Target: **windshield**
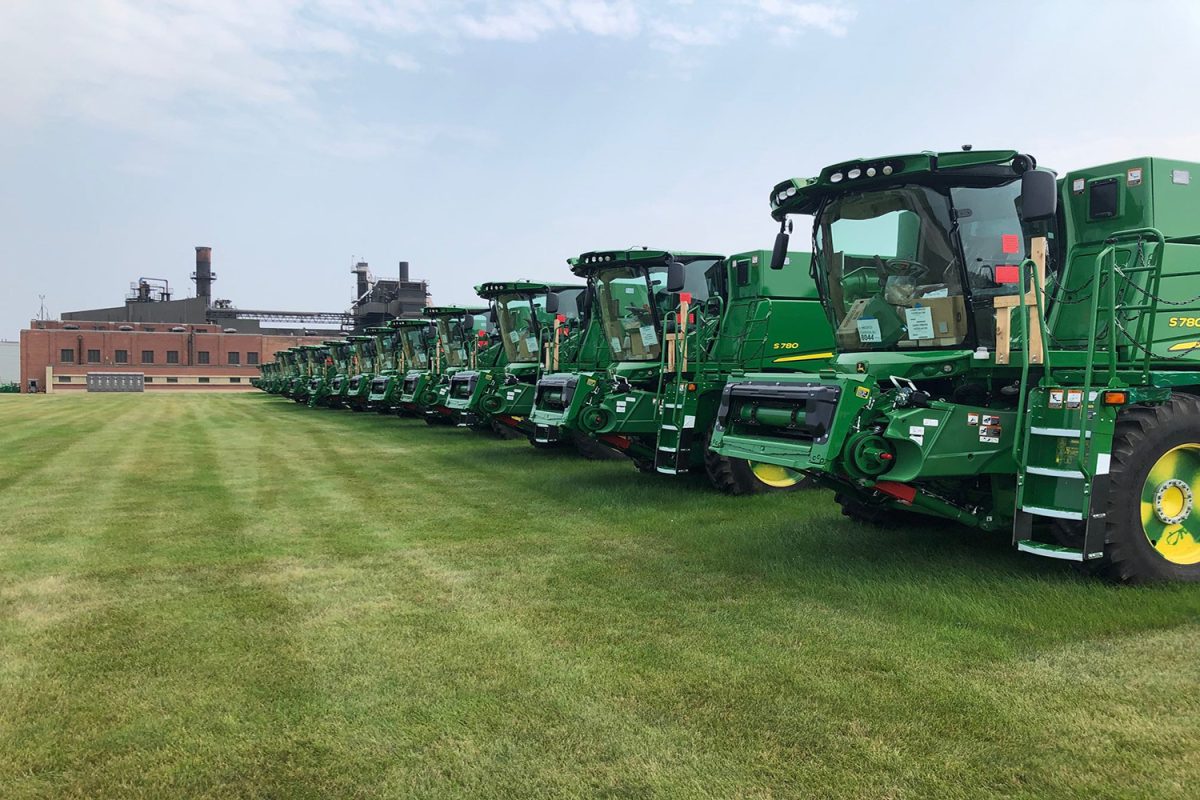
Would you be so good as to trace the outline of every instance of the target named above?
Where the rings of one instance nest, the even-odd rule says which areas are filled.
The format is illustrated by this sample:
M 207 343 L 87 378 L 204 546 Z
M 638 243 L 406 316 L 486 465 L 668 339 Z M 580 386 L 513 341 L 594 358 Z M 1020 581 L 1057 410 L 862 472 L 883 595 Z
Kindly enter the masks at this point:
M 822 288 L 834 318 L 838 347 L 844 351 L 887 350 L 962 346 L 968 335 L 967 303 L 970 296 L 979 310 L 976 321 L 981 341 L 992 343 L 994 332 L 992 297 L 1018 293 L 1020 264 L 1025 257 L 1026 243 L 1018 211 L 1020 183 L 1016 180 L 1004 185 L 982 188 L 955 187 L 947 191 L 915 185 L 837 196 L 825 205 L 816 226 L 817 267 Z M 960 262 L 956 232 L 960 238 L 967 268 Z
M 529 295 L 514 294 L 501 295 L 497 297 L 496 304 L 501 339 L 509 362 L 534 362 L 538 360 L 540 351 L 539 342 L 539 326 L 537 316 L 534 312 L 534 304 Z M 544 295 L 538 297 L 538 310 L 544 309 L 545 300 Z
M 657 360 L 661 353 L 661 319 L 670 302 L 666 289 L 666 267 L 638 267 L 620 266 L 600 270 L 596 276 L 596 291 L 602 325 L 614 359 L 620 361 Z
M 423 369 L 428 367 L 428 357 L 425 334 L 426 326 L 414 327 L 405 327 L 402 339 L 402 346 L 406 363 L 411 367 Z
M 470 315 L 452 318 L 440 317 L 437 321 L 437 329 L 447 367 L 463 367 L 467 365 L 467 358 L 466 337 L 469 330 Z

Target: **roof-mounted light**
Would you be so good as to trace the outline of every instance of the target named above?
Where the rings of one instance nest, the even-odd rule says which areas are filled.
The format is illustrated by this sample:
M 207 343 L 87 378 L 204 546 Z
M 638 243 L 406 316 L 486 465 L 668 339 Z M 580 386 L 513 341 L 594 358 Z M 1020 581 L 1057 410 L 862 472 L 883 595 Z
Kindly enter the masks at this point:
M 858 168 L 853 168 L 847 173 L 847 177 L 852 180 L 856 179 L 862 175 L 862 170 Z
M 870 178 L 876 176 L 877 172 L 875 167 L 868 167 L 866 170 L 866 176 Z
M 837 183 L 842 181 L 844 177 L 842 173 L 838 172 L 830 175 L 829 179 L 831 183 Z
M 882 174 L 889 177 L 893 172 L 893 167 L 890 165 L 884 165 L 882 168 Z

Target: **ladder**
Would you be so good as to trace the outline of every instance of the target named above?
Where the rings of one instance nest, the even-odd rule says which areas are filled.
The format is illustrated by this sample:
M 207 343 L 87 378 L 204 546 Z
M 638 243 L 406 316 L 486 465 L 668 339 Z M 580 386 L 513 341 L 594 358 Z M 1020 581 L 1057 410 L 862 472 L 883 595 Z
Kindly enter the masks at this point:
M 1116 409 L 1102 404 L 1102 392 L 1129 386 L 1118 373 L 1131 370 L 1143 386 L 1149 383 L 1154 328 L 1158 307 L 1163 235 L 1155 229 L 1139 229 L 1113 234 L 1094 258 L 1087 348 L 1083 355 L 1082 374 L 1053 366 L 1078 357 L 1080 352 L 1055 351 L 1046 324 L 1043 290 L 1044 268 L 1029 259 L 1021 267 L 1032 276 L 1033 292 L 1020 296 L 1021 376 L 1018 415 L 1023 430 L 1014 440 L 1014 458 L 1018 467 L 1013 542 L 1019 551 L 1081 563 L 1104 558 L 1107 494 Z M 1116 246 L 1122 242 L 1136 241 L 1136 253 L 1142 254 L 1146 239 L 1158 240 L 1152 256 L 1129 265 L 1117 265 Z M 1070 535 L 1055 538 L 1071 544 L 1042 542 L 1034 538 L 1034 522 L 1060 526 Z M 1030 386 L 1029 366 L 1041 359 L 1043 368 L 1036 388 Z M 1136 331 L 1131 334 L 1122 325 L 1119 314 L 1137 313 Z M 1144 302 L 1126 303 L 1130 287 L 1138 290 Z M 1044 257 L 1045 245 L 1036 242 L 1031 254 Z

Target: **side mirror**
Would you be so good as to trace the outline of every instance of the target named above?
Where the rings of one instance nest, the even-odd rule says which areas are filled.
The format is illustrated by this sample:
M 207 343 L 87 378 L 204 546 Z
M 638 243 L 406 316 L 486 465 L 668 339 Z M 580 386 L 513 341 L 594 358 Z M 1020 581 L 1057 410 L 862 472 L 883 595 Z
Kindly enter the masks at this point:
M 559 297 L 557 293 L 550 292 L 546 295 L 545 302 L 545 312 L 552 315 L 557 313 L 559 309 Z
M 668 293 L 677 293 L 683 291 L 686 283 L 686 269 L 684 264 L 672 261 L 667 265 L 667 281 L 666 288 Z
M 1023 173 L 1021 181 L 1021 214 L 1023 219 L 1028 222 L 1043 221 L 1054 217 L 1057 210 L 1058 189 L 1054 173 L 1047 170 L 1032 169 Z
M 788 232 L 781 230 L 777 235 L 774 244 L 770 266 L 771 270 L 780 270 L 784 268 L 788 254 L 790 236 Z
M 498 315 L 496 306 L 492 305 L 489 310 L 488 319 L 490 324 L 497 324 L 498 320 Z

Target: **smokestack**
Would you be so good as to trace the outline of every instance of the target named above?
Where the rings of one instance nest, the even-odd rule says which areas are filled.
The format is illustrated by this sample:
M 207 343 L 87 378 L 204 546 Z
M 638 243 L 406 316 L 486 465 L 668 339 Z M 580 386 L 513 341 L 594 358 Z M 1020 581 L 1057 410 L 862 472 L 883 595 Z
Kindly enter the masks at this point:
M 211 283 L 217 279 L 211 268 L 211 247 L 195 246 L 196 256 L 196 269 L 191 277 L 196 283 L 196 292 L 197 298 L 203 298 L 210 306 L 212 296 Z
M 409 262 L 405 261 L 399 261 L 399 275 L 398 280 L 402 283 L 409 281 Z
M 364 261 L 359 261 L 351 271 L 356 274 L 357 282 L 356 301 L 360 300 L 367 294 L 370 289 L 368 279 L 368 264 Z

